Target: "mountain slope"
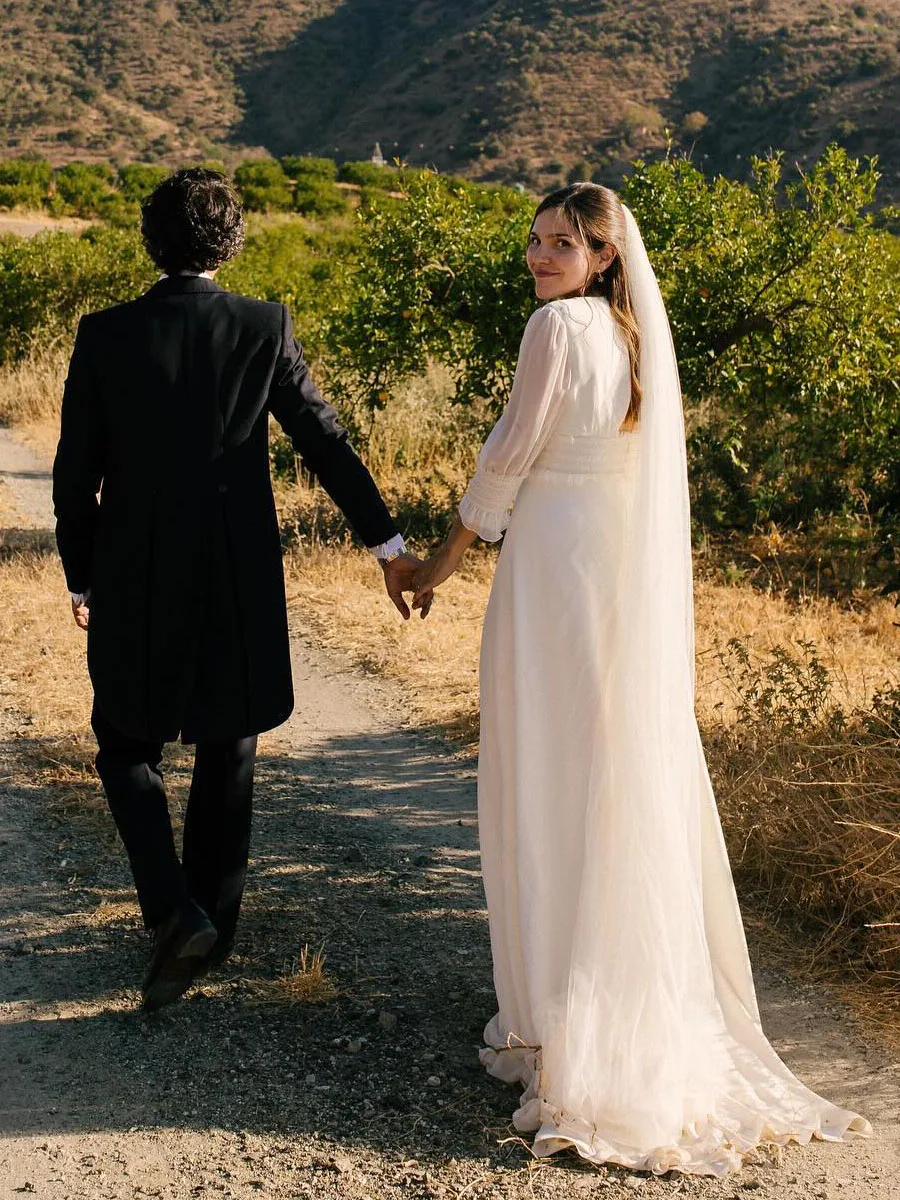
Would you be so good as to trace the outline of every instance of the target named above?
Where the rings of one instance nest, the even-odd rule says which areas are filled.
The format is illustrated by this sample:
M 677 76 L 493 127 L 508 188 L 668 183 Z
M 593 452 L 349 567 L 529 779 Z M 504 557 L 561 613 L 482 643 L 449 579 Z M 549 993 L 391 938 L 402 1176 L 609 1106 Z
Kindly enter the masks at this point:
M 316 152 L 347 158 L 367 156 L 377 138 L 387 153 L 476 175 L 550 186 L 582 159 L 599 178 L 615 179 L 630 158 L 662 148 L 665 127 L 713 168 L 740 174 L 749 154 L 778 145 L 802 162 L 835 137 L 857 153 L 880 153 L 888 195 L 900 190 L 899 0 L 851 4 L 841 0 L 750 0 L 725 6 L 707 0 L 498 0 L 249 0 L 240 8 L 219 0 L 133 0 L 125 14 L 110 0 L 59 0 L 39 11 L 27 0 L 0 0 L 0 155 L 37 151 L 59 161 L 77 157 L 175 160 L 214 153 L 230 158 L 252 146 L 278 153 Z

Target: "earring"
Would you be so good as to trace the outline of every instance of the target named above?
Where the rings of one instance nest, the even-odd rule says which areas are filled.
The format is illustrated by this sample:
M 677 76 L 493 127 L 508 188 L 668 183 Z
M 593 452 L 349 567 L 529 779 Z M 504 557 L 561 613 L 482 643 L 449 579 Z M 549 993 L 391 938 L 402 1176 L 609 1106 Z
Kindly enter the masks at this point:
M 599 270 L 596 275 L 596 281 L 598 284 L 602 284 L 604 279 L 604 274 Z

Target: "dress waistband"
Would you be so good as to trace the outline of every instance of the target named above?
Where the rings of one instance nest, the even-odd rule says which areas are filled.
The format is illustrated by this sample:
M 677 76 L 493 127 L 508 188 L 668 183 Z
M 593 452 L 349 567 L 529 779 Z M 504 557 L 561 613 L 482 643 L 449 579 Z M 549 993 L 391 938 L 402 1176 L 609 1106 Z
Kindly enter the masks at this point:
M 578 475 L 599 475 L 615 472 L 625 471 L 634 458 L 637 446 L 636 435 L 627 433 L 608 436 L 588 435 L 554 435 L 535 462 L 534 471 Z

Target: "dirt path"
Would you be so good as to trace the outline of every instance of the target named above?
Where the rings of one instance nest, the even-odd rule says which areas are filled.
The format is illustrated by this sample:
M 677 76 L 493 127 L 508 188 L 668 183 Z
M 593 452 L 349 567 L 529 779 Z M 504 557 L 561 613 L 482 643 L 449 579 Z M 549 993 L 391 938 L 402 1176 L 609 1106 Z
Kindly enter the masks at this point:
M 0 218 L 0 235 L 10 234 L 22 237 L 32 237 L 40 233 L 57 231 L 70 232 L 81 232 L 95 223 L 86 219 L 71 217 L 56 218 L 40 213 L 1 213 Z
M 11 514 L 7 521 L 15 520 L 17 526 L 29 529 L 52 529 L 54 523 L 52 505 L 50 497 L 51 487 L 50 467 L 30 448 L 17 439 L 8 428 L 0 427 L 0 495 Z
M 312 646 L 302 611 L 293 612 L 296 710 L 290 723 L 262 739 L 252 867 L 236 960 L 179 1004 L 148 1020 L 136 1014 L 137 990 L 146 951 L 123 860 L 104 812 L 89 813 L 38 787 L 27 769 L 30 729 L 0 673 L 0 1200 L 29 1194 L 55 1200 L 187 1200 L 191 1197 L 444 1198 L 652 1195 L 880 1200 L 900 1197 L 900 1063 L 864 1040 L 851 1018 L 836 1005 L 770 971 L 757 972 L 765 1026 L 788 1062 L 809 1085 L 871 1117 L 878 1136 L 870 1142 L 797 1148 L 728 1180 L 645 1179 L 622 1172 L 588 1170 L 567 1156 L 533 1167 L 521 1142 L 507 1141 L 515 1094 L 482 1073 L 474 1050 L 493 1008 L 488 940 L 478 869 L 472 764 L 405 725 L 403 693 Z M 274 982 L 305 945 L 324 948 L 338 997 L 321 1004 L 291 1002 Z M 184 763 L 176 758 L 170 777 L 176 809 L 187 785 Z M 80 748 L 54 747 L 62 763 Z

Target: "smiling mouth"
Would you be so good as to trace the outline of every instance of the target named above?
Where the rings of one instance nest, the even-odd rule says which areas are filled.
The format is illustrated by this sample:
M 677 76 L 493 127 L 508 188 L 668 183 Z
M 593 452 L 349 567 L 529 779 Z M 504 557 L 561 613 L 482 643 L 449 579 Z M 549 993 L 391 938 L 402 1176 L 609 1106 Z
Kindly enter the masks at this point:
M 558 272 L 548 271 L 543 271 L 535 270 L 533 273 L 536 278 L 549 278 L 554 277 L 559 274 Z

